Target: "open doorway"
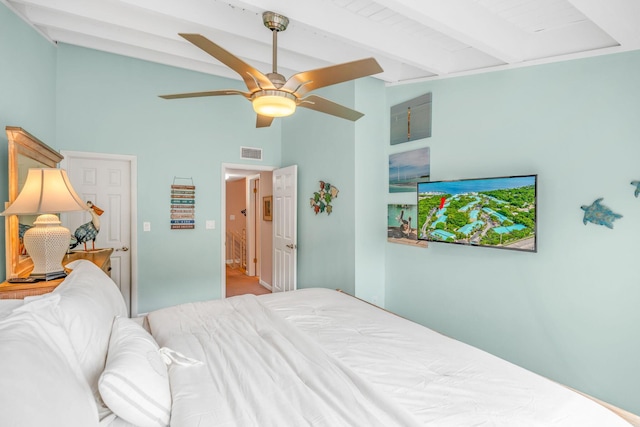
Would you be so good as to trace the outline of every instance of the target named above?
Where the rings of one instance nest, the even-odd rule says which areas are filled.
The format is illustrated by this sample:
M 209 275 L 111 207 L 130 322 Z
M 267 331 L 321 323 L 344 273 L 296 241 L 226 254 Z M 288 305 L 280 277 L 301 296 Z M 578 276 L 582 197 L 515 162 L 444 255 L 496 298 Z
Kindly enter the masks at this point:
M 222 164 L 223 178 L 221 207 L 222 213 L 221 227 L 224 234 L 222 240 L 222 298 L 249 293 L 254 294 L 270 293 L 272 280 L 272 228 L 269 216 L 264 214 L 264 203 L 272 193 L 272 167 Z

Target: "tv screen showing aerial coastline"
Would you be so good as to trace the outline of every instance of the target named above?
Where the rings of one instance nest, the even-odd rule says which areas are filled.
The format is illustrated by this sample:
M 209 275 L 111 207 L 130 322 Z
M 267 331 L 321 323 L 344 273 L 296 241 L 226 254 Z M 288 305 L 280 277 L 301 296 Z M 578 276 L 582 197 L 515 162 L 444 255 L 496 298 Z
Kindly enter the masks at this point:
M 418 239 L 423 240 L 535 252 L 537 248 L 536 241 L 536 175 L 448 181 L 437 181 L 418 183 L 417 190 L 418 218 Z

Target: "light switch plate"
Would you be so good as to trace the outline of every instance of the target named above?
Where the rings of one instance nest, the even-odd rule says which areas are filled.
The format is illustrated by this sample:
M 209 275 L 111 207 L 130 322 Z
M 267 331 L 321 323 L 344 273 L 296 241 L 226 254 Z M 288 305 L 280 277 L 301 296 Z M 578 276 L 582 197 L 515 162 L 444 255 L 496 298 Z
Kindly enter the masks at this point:
M 215 229 L 215 220 L 206 220 L 205 225 L 205 229 Z

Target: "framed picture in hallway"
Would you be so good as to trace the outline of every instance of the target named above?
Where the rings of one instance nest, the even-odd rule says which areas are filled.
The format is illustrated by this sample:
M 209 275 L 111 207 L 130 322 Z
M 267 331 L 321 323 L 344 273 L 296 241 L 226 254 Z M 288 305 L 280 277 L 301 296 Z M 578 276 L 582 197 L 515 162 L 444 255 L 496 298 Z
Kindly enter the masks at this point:
M 263 220 L 268 221 L 272 221 L 272 196 L 265 196 L 267 197 L 263 197 Z

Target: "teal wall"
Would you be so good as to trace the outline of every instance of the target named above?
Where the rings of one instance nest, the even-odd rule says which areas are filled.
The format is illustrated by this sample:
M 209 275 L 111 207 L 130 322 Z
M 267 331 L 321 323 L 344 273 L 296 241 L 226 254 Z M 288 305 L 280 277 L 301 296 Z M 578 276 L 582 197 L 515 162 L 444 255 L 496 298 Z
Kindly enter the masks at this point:
M 355 123 L 307 109 L 298 108 L 294 116 L 284 119 L 282 123 L 282 165 L 298 164 L 298 179 L 297 280 L 298 288 L 318 287 L 339 288 L 351 293 L 355 292 L 354 278 L 355 274 L 354 265 L 354 223 L 355 195 L 354 174 L 355 150 L 354 145 Z M 341 191 L 333 203 L 333 212 L 329 215 L 322 213 L 315 214 L 308 201 L 319 188 L 319 180 L 331 183 Z M 354 104 L 355 86 L 352 81 L 320 90 L 315 93 L 352 109 Z
M 269 129 L 255 129 L 255 116 L 249 102 L 241 97 L 232 97 L 168 100 L 158 98 L 159 94 L 188 92 L 219 88 L 241 88 L 239 82 L 74 46 L 62 44 L 58 47 L 57 110 L 57 139 L 60 149 L 133 155 L 137 156 L 138 178 L 138 311 L 143 312 L 182 302 L 221 297 L 221 239 L 224 235 L 219 226 L 221 218 L 221 163 L 249 163 L 240 159 L 240 146 L 263 148 L 263 161 L 253 163 L 276 166 L 280 165 L 280 125 L 277 120 Z M 174 177 L 192 177 L 196 188 L 196 230 L 169 230 L 169 191 Z M 214 230 L 204 230 L 204 221 L 214 219 L 218 227 Z M 146 221 L 151 222 L 151 232 L 144 232 L 141 225 Z
M 386 247 L 386 308 L 549 377 L 640 414 L 640 371 L 638 361 L 640 350 L 640 269 L 637 264 L 640 254 L 640 198 L 634 198 L 631 182 L 640 178 L 640 51 L 388 88 L 387 107 L 429 91 L 433 93 L 433 137 L 391 148 L 387 143 L 379 148 L 383 155 L 429 145 L 431 152 L 431 180 L 484 177 L 538 173 L 538 254 L 433 243 L 426 250 L 390 244 Z M 601 196 L 604 204 L 625 217 L 615 222 L 614 230 L 591 224 L 583 225 L 581 205 L 588 205 Z
M 321 287 L 340 289 L 372 302 L 383 305 L 385 293 L 384 288 L 385 240 L 380 238 L 386 228 L 386 202 L 379 192 L 386 184 L 385 172 L 387 163 L 379 148 L 384 143 L 387 114 L 384 83 L 376 79 L 367 78 L 352 82 L 344 83 L 317 91 L 319 95 L 366 114 L 355 123 L 313 111 L 300 108 L 293 117 L 284 119 L 282 123 L 282 165 L 298 164 L 298 288 Z M 334 200 L 331 216 L 324 213 L 315 214 L 308 201 L 318 189 L 320 180 L 333 184 L 340 190 L 338 198 Z
M 57 149 L 136 155 L 138 159 L 138 271 L 140 312 L 185 301 L 219 297 L 221 229 L 204 230 L 205 219 L 220 220 L 221 163 L 240 163 L 239 146 L 263 147 L 264 165 L 299 164 L 298 278 L 300 287 L 321 286 L 344 289 L 433 328 L 557 380 L 639 413 L 640 370 L 637 362 L 640 289 L 639 249 L 640 203 L 628 182 L 640 178 L 640 119 L 640 56 L 638 52 L 386 88 L 380 81 L 365 79 L 321 90 L 320 95 L 367 113 L 355 124 L 301 108 L 293 117 L 276 120 L 270 129 L 254 129 L 254 114 L 245 99 L 232 97 L 167 101 L 157 98 L 158 94 L 242 86 L 239 82 L 62 44 L 56 49 L 0 4 L 0 55 L 13 59 L 0 69 L 0 125 L 20 125 Z M 535 254 L 438 244 L 422 249 L 386 243 L 386 203 L 393 201 L 387 192 L 387 165 L 389 153 L 430 146 L 432 179 L 453 179 L 529 173 L 539 174 L 539 252 Z M 429 91 L 434 94 L 433 137 L 392 147 L 388 143 L 388 107 Z M 174 176 L 192 176 L 197 187 L 197 230 L 191 231 L 168 230 L 168 190 Z M 614 230 L 582 222 L 581 206 L 599 198 L 625 217 L 616 222 Z M 314 215 L 307 201 L 322 178 L 341 189 L 332 215 Z M 0 135 L 0 164 L 6 165 L 6 135 Z M 0 174 L 0 195 L 6 200 L 6 174 Z M 152 232 L 142 232 L 142 221 L 152 222 Z
M 3 61 L 0 70 L 0 211 L 4 211 L 4 202 L 8 201 L 8 191 L 7 170 L 8 166 L 6 126 L 17 126 L 22 127 L 51 146 L 55 147 L 55 79 L 56 49 L 54 44 L 47 41 L 21 20 L 16 17 L 4 4 L 0 3 L 0 57 Z M 0 276 L 3 280 L 6 276 L 4 235 L 5 227 L 4 217 L 0 217 L 0 229 L 2 240 L 0 247 Z
M 385 172 L 388 168 L 388 161 L 384 148 L 388 142 L 388 129 L 389 113 L 385 102 L 386 96 L 384 83 L 376 79 L 369 78 L 356 80 L 356 109 L 366 115 L 356 122 L 355 145 L 355 215 L 354 219 L 355 239 L 355 293 L 357 297 L 381 306 L 385 306 L 385 256 L 387 220 L 387 212 L 385 190 L 388 186 L 388 179 Z

